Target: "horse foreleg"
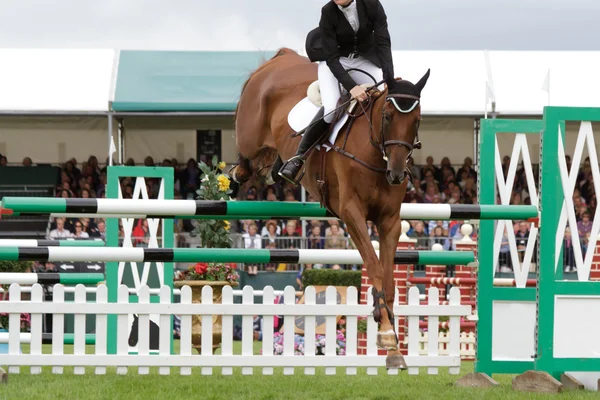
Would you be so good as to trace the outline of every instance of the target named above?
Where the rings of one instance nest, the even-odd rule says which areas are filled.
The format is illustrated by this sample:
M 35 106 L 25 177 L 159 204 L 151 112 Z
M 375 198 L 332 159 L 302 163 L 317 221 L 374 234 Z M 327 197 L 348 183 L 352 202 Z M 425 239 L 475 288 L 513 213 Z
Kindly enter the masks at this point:
M 383 268 L 372 245 L 367 229 L 366 222 L 366 212 L 361 211 L 356 203 L 350 202 L 347 206 L 343 207 L 343 219 L 347 226 L 350 234 L 360 253 L 368 275 L 373 285 L 374 305 L 374 309 L 373 314 L 375 321 L 379 323 L 379 330 L 377 336 L 377 345 L 379 349 L 392 350 L 397 349 L 397 345 L 394 330 L 390 320 L 391 315 L 387 312 L 385 299 L 383 296 L 383 279 L 384 273 Z
M 401 226 L 399 214 L 386 218 L 382 218 L 382 222 L 378 226 L 380 234 L 380 260 L 382 264 L 384 272 L 384 277 L 383 282 L 386 298 L 386 304 L 393 313 L 395 303 L 394 299 L 396 291 L 396 287 L 393 274 L 394 270 L 394 259 L 398 241 L 401 231 Z M 389 349 L 386 361 L 386 368 L 393 368 L 406 369 L 407 367 L 403 356 L 398 348 L 394 349 Z M 393 324 L 394 334 L 394 339 L 397 339 L 396 324 Z
M 243 184 L 249 180 L 252 175 L 252 169 L 250 165 L 250 160 L 242 155 L 241 153 L 238 153 L 238 164 L 233 166 L 229 171 L 230 176 L 235 182 L 239 184 Z

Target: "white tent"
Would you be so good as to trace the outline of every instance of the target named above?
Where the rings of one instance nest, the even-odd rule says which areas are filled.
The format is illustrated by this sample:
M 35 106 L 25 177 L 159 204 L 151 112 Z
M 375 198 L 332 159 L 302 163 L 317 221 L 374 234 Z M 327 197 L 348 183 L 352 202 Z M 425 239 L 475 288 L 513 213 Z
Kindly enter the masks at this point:
M 395 75 L 415 83 L 429 68 L 432 74 L 422 95 L 422 111 L 425 117 L 421 127 L 421 137 L 425 150 L 414 155 L 417 162 L 423 162 L 429 154 L 438 160 L 444 155 L 452 153 L 455 163 L 475 153 L 474 121 L 493 109 L 491 101 L 487 101 L 486 84 L 490 86 L 494 103 L 495 116 L 519 117 L 524 116 L 540 117 L 550 98 L 550 105 L 600 107 L 600 75 L 595 71 L 600 62 L 600 52 L 543 51 L 488 51 L 476 51 L 393 51 Z M 62 162 L 71 157 L 86 158 L 92 153 L 104 159 L 108 151 L 108 132 L 113 130 L 109 106 L 118 81 L 116 69 L 120 51 L 109 49 L 0 49 L 0 153 L 9 155 L 12 162 L 29 155 L 37 162 Z M 232 116 L 226 113 L 217 118 L 197 115 L 186 119 L 179 113 L 170 117 L 151 117 L 138 113 L 136 117 L 120 113 L 125 118 L 126 133 L 123 140 L 127 156 L 139 160 L 150 153 L 159 159 L 170 157 L 186 159 L 195 155 L 196 129 L 222 129 L 223 154 L 226 161 L 235 161 L 235 142 Z M 550 97 L 542 88 L 549 82 Z
M 117 51 L 110 49 L 0 49 L 0 111 L 6 112 L 107 112 L 112 83 L 114 59 Z

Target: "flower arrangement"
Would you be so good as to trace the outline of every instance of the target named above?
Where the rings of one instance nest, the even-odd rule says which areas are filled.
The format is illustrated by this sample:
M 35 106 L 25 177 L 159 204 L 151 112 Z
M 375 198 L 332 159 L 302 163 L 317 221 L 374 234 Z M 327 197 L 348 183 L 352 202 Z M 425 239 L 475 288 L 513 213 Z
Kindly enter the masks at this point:
M 21 273 L 30 271 L 33 266 L 33 263 L 29 261 L 0 261 L 0 272 L 16 272 Z M 27 332 L 30 327 L 30 314 L 21 314 L 20 319 L 20 332 Z M 9 329 L 9 313 L 0 313 L 0 328 L 7 330 Z M 4 293 L 0 295 L 0 301 L 8 301 L 8 293 L 9 285 L 0 285 L 0 288 L 4 288 Z
M 239 279 L 239 275 L 235 269 L 228 264 L 218 263 L 198 263 L 191 266 L 184 270 L 177 271 L 175 274 L 174 280 L 179 281 L 187 280 L 210 281 L 226 281 L 237 284 Z
M 21 313 L 20 318 L 20 332 L 25 332 L 29 331 L 30 325 L 31 323 L 30 314 Z M 0 313 L 0 328 L 2 328 L 8 331 L 9 327 L 9 314 L 7 313 Z
M 231 200 L 229 195 L 233 192 L 230 188 L 230 177 L 222 172 L 226 165 L 222 160 L 220 163 L 215 155 L 212 160 L 212 168 L 203 162 L 199 162 L 199 167 L 204 175 L 201 181 L 199 190 L 197 192 L 199 200 Z M 209 219 L 207 220 L 198 220 L 198 227 L 190 234 L 193 236 L 200 236 L 202 246 L 206 248 L 228 248 L 232 247 L 232 240 L 229 233 L 230 227 L 229 221 Z

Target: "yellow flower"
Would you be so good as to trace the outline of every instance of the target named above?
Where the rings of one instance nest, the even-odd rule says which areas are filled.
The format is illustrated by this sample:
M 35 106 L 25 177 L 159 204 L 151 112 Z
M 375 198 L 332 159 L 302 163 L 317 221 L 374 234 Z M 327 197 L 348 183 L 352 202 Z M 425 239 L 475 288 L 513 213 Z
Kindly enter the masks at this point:
M 230 180 L 224 175 L 219 175 L 217 178 L 219 191 L 223 191 L 224 192 L 228 190 L 230 186 Z
M 217 165 L 220 170 L 224 170 L 225 166 L 226 168 L 226 163 L 223 161 L 222 161 L 217 164 L 219 165 Z
M 230 222 L 228 221 L 224 221 L 225 229 L 227 231 L 231 230 L 230 229 Z

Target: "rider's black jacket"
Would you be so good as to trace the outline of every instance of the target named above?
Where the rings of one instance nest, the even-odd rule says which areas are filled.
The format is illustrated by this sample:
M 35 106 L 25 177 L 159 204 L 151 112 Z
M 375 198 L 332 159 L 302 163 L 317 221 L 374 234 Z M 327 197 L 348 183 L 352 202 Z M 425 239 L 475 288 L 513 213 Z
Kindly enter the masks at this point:
M 306 48 L 307 54 L 311 61 L 326 61 L 333 74 L 346 90 L 350 91 L 356 84 L 339 61 L 339 57 L 346 57 L 351 54 L 356 53 L 366 58 L 382 69 L 384 79 L 389 83 L 394 81 L 394 72 L 391 48 L 391 41 L 385 12 L 379 0 L 355 0 L 357 4 L 357 9 L 359 20 L 359 30 L 355 33 L 350 24 L 342 12 L 333 1 L 329 1 L 322 9 L 319 27 L 309 33 L 306 40 Z

